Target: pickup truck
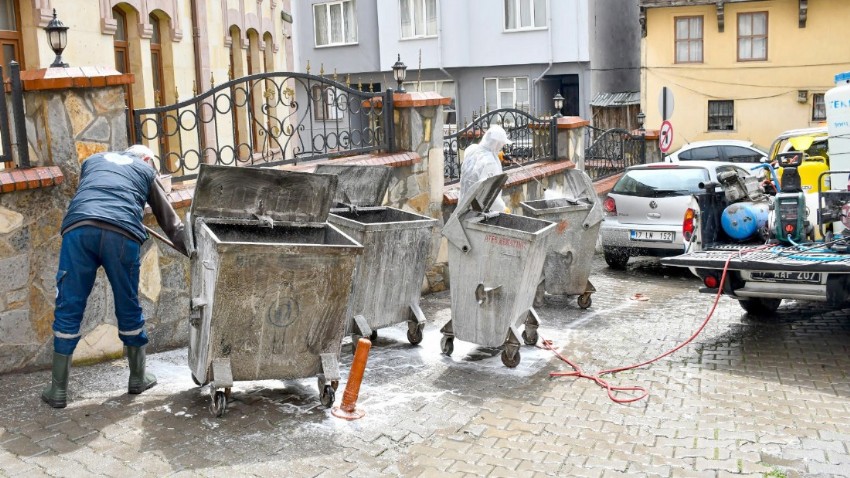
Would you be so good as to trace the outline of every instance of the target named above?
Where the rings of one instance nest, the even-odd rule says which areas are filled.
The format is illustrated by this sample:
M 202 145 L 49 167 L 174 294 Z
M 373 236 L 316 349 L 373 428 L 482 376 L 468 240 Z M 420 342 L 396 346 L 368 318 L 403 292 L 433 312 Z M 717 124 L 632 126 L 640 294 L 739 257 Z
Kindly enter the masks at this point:
M 726 192 L 720 191 L 717 184 L 707 184 L 702 193 L 693 195 L 683 221 L 683 234 L 686 240 L 684 254 L 662 259 L 664 265 L 690 268 L 704 283 L 699 292 L 716 294 L 721 284 L 724 268 L 728 270 L 722 284 L 723 294 L 738 300 L 743 309 L 754 316 L 773 313 L 785 299 L 816 301 L 837 305 L 847 302 L 850 289 L 850 255 L 847 251 L 847 245 L 828 236 L 828 241 L 791 244 L 781 244 L 769 237 L 770 224 L 746 240 L 736 240 L 729 236 L 721 225 L 721 214 L 732 203 Z M 757 200 L 766 202 L 772 210 L 773 198 L 761 196 Z M 817 208 L 820 203 L 820 192 L 812 205 Z

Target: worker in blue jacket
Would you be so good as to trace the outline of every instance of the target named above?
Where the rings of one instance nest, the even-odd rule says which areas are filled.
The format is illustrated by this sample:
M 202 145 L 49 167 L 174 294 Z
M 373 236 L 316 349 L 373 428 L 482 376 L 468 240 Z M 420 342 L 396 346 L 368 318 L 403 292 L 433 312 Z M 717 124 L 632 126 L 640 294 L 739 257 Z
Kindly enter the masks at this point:
M 53 408 L 65 408 L 67 401 L 67 389 L 72 355 L 81 337 L 80 329 L 87 301 L 92 289 L 98 268 L 103 267 L 113 292 L 119 337 L 126 347 L 130 371 L 128 393 L 139 394 L 156 384 L 156 377 L 145 371 L 145 346 L 148 342 L 143 314 L 138 295 L 141 246 L 148 236 L 142 222 L 145 204 L 149 204 L 157 222 L 178 250 L 187 255 L 183 224 L 170 204 L 153 165 L 154 153 L 145 146 L 135 145 L 123 152 L 109 152 L 92 155 L 83 162 L 78 189 L 69 206 L 61 226 L 62 241 L 56 283 L 57 291 L 53 326 L 54 348 L 51 385 L 43 391 L 41 398 Z

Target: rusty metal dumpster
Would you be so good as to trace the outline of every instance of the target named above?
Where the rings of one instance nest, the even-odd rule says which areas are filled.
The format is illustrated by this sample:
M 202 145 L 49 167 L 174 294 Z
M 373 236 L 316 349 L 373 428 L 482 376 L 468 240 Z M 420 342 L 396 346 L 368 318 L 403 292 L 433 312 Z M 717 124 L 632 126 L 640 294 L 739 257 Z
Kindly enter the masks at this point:
M 354 268 L 363 246 L 326 222 L 337 179 L 332 176 L 261 169 L 202 165 L 187 222 L 191 241 L 191 302 L 189 364 L 195 383 L 210 385 L 213 415 L 220 416 L 225 412 L 230 388 L 235 380 L 296 379 L 317 376 L 321 402 L 328 408 L 332 405 L 340 376 L 338 362 Z
M 352 334 L 352 350 L 361 335 L 376 339 L 378 329 L 404 322 L 408 324 L 407 338 L 410 343 L 416 345 L 422 341 L 425 317 L 419 306 L 427 259 L 431 248 L 432 233 L 437 221 L 429 217 L 381 205 L 388 188 L 392 169 L 383 166 L 319 165 L 315 173 L 336 175 L 339 181 L 328 221 L 363 245 L 364 251 L 358 260 L 350 303 L 350 320 L 347 331 Z
M 577 296 L 577 303 L 582 308 L 588 308 L 592 303 L 591 294 L 596 290 L 589 280 L 590 270 L 603 215 L 602 209 L 591 180 L 587 174 L 579 170 L 565 170 L 565 192 L 568 197 L 538 200 L 520 203 L 525 215 L 557 223 L 556 230 L 550 237 L 541 280 L 538 287 L 534 305 L 538 306 L 542 305 L 545 295 L 560 296 Z
M 452 354 L 454 338 L 489 347 L 505 346 L 500 356 L 504 365 L 515 368 L 520 362 L 520 339 L 519 324 L 524 321 L 527 329 L 521 334 L 526 342 L 536 344 L 538 319 L 532 305 L 545 258 L 547 238 L 555 229 L 555 224 L 548 221 L 498 212 L 487 212 L 508 177 L 503 174 L 480 181 L 459 204 L 442 231 L 448 241 L 452 318 L 441 331 L 443 335 L 441 342 L 442 352 L 448 355 Z M 529 342 L 526 332 L 533 332 L 535 341 Z

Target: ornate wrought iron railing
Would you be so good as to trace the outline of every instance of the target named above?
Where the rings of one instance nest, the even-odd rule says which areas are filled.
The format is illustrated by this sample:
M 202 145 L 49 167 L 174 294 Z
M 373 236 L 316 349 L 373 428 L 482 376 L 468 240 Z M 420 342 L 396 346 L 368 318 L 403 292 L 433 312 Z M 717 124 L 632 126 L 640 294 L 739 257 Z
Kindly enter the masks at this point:
M 252 75 L 226 82 L 190 99 L 172 105 L 134 110 L 133 115 L 137 143 L 146 143 L 158 154 L 157 165 L 162 174 L 172 174 L 172 181 L 178 182 L 195 178 L 201 163 L 241 166 L 268 166 L 389 149 L 393 143 L 392 90 L 379 93 L 365 92 L 325 77 L 291 72 L 272 72 Z
M 595 181 L 624 171 L 627 167 L 646 163 L 645 136 L 633 135 L 625 129 L 617 129 L 601 130 L 597 128 L 588 127 L 588 133 L 587 140 L 589 145 L 585 150 L 584 164 L 586 173 Z
M 485 113 L 455 133 L 444 136 L 443 146 L 444 150 L 444 178 L 446 184 L 457 183 L 460 178 L 461 153 L 471 144 L 478 142 L 491 124 L 501 125 L 506 131 L 513 143 L 503 149 L 504 155 L 503 168 L 508 169 L 526 165 L 534 162 L 555 159 L 557 152 L 557 129 L 556 118 L 538 118 L 520 109 L 502 108 Z

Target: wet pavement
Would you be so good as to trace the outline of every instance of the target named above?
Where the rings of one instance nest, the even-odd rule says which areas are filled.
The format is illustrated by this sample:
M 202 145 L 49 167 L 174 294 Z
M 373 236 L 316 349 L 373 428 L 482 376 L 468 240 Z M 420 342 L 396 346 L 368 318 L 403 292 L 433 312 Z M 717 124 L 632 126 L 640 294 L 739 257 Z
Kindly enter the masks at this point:
M 320 405 L 315 380 L 236 382 L 224 418 L 212 417 L 208 389 L 193 385 L 184 349 L 148 356 L 150 370 L 158 375 L 159 385 L 139 396 L 126 395 L 127 366 L 124 360 L 72 369 L 69 406 L 63 410 L 51 410 L 37 398 L 49 376 L 47 371 L 0 376 L 0 476 L 271 476 L 320 477 L 423 476 L 662 476 L 666 477 L 787 476 L 850 476 L 850 309 L 832 309 L 807 303 L 785 302 L 775 317 L 759 319 L 746 315 L 733 300 L 722 298 L 713 319 L 694 342 L 653 365 L 607 377 L 613 385 L 647 387 L 650 397 L 632 404 L 615 404 L 595 382 L 567 377 L 549 378 L 549 372 L 570 369 L 543 348 L 522 347 L 520 366 L 509 370 L 502 365 L 498 350 L 482 348 L 456 340 L 452 357 L 440 355 L 439 329 L 450 317 L 448 292 L 424 297 L 422 307 L 429 320 L 422 345 L 409 346 L 403 325 L 381 330 L 370 356 L 357 407 L 367 413 L 361 421 L 341 421 Z M 540 335 L 589 372 L 648 360 L 685 340 L 700 325 L 714 298 L 696 293 L 699 282 L 686 271 L 662 267 L 650 259 L 631 264 L 628 271 L 610 271 L 597 256 L 591 280 L 597 288 L 591 308 L 583 311 L 571 300 L 549 300 L 540 310 Z M 343 346 L 344 376 L 351 361 L 350 345 Z

